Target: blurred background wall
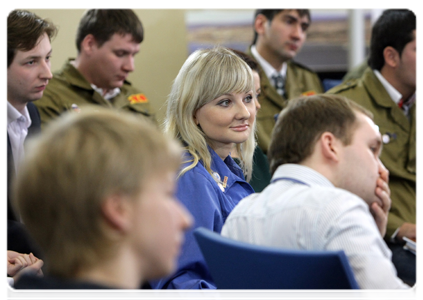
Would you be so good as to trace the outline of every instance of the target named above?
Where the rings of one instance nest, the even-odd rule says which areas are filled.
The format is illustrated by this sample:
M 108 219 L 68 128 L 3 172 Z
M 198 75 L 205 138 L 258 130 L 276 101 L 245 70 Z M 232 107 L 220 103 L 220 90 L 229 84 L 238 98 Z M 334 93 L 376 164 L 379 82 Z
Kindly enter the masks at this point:
M 212 47 L 217 44 L 243 50 L 249 46 L 253 37 L 252 23 L 255 10 L 248 9 L 133 9 L 141 20 L 145 30 L 145 37 L 135 61 L 135 71 L 129 75 L 128 80 L 144 92 L 151 102 L 157 114 L 158 119 L 161 123 L 165 114 L 165 101 L 171 87 L 172 82 L 188 55 L 197 48 L 206 47 Z M 372 23 L 382 11 L 381 9 L 373 10 L 367 9 L 359 10 L 337 9 L 311 9 L 312 24 L 309 29 L 307 41 L 295 60 L 306 65 L 318 73 L 321 78 L 340 79 L 353 66 L 364 60 L 370 39 L 370 32 Z M 75 36 L 78 23 L 85 9 L 29 9 L 43 18 L 47 18 L 59 26 L 59 33 L 52 43 L 53 49 L 52 66 L 53 71 L 59 70 L 68 58 L 76 56 Z M 359 53 L 353 59 L 349 56 L 353 51 Z M 358 45 L 354 48 L 351 44 Z

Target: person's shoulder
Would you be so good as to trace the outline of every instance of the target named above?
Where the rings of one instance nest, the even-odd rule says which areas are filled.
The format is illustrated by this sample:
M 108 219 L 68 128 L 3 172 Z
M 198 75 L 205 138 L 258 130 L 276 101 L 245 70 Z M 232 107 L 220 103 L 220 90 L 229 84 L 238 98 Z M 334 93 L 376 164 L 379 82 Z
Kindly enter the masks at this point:
M 43 97 L 36 101 L 43 102 L 47 99 L 51 100 L 51 98 L 61 98 L 69 93 L 72 88 L 72 84 L 76 79 L 81 80 L 80 77 L 75 69 L 74 74 L 68 70 L 70 67 L 65 65 L 62 69 L 57 71 L 53 73 L 53 78 L 50 79 L 43 94 Z
M 45 279 L 30 275 L 23 275 L 15 284 L 13 288 L 9 289 L 6 289 L 6 299 L 11 300 L 53 300 L 54 298 L 49 297 L 50 289 L 46 288 Z
M 241 200 L 230 213 L 228 219 L 234 219 L 240 217 L 245 217 L 249 215 L 258 215 L 263 214 L 262 208 L 264 208 L 265 198 L 266 197 L 263 197 L 261 193 L 252 193 Z
M 129 81 L 125 80 L 121 88 L 120 89 L 122 94 L 123 94 L 129 97 L 133 95 L 133 96 L 137 96 L 140 98 L 138 99 L 132 99 L 135 100 L 139 100 L 136 102 L 145 103 L 149 102 L 149 100 L 145 94 L 141 89 L 134 85 Z
M 307 66 L 303 64 L 293 60 L 289 60 L 291 61 L 288 61 L 288 67 L 289 67 L 296 70 L 298 72 L 300 72 L 309 73 L 317 76 L 317 73 Z
M 352 90 L 358 87 L 359 85 L 360 78 L 353 78 L 355 79 L 350 79 L 343 82 L 338 85 L 333 87 L 326 92 L 326 93 L 331 94 L 339 94 L 348 91 Z
M 349 210 L 354 207 L 358 207 L 366 209 L 367 205 L 364 200 L 355 194 L 347 190 L 341 188 L 333 187 L 327 187 L 322 189 L 318 192 L 314 194 L 326 199 L 328 206 L 338 207 L 340 210 Z
M 71 62 L 74 59 L 70 58 L 63 64 L 63 66 L 58 70 L 53 72 L 53 77 L 49 81 L 49 85 L 47 85 L 47 87 L 49 86 L 51 82 L 56 83 L 64 83 L 68 82 L 71 78 L 78 77 L 82 76 L 77 69 L 73 66 Z
M 21 277 L 17 283 L 13 288 L 6 290 L 6 299 L 15 300 L 52 300 L 75 299 L 110 299 L 133 300 L 148 300 L 153 298 L 146 296 L 135 296 L 105 285 L 100 285 L 87 282 L 54 278 L 49 276 L 43 277 L 39 277 L 31 275 L 26 275 Z
M 179 177 L 179 180 L 199 181 L 212 182 L 214 181 L 211 175 L 205 168 L 203 165 L 201 160 L 200 159 L 195 166 L 184 173 Z M 190 166 L 194 161 L 194 159 L 192 155 L 187 151 L 185 151 L 183 155 L 181 171 L 185 168 Z

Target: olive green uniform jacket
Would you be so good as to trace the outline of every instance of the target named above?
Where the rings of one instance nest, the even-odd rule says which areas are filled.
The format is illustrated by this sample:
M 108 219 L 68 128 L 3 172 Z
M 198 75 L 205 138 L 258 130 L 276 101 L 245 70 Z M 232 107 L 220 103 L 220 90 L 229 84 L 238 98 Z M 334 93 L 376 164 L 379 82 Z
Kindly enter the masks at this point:
M 71 59 L 69 59 L 61 70 L 55 74 L 47 86 L 42 98 L 34 102 L 40 112 L 42 128 L 48 122 L 69 110 L 80 111 L 89 105 L 100 105 L 106 107 L 121 109 L 126 110 L 151 119 L 156 123 L 155 117 L 151 109 L 149 101 L 139 90 L 131 86 L 129 82 L 125 81 L 122 87 L 120 88 L 121 92 L 115 97 L 109 100 L 104 99 L 101 95 L 92 88 L 91 85 L 75 67 L 70 63 Z
M 364 61 L 346 73 L 342 79 L 343 82 L 345 82 L 352 79 L 356 79 L 360 78 L 368 67 L 367 61 Z
M 367 68 L 363 75 L 360 79 L 353 79 L 331 89 L 327 93 L 337 94 L 345 96 L 355 101 L 369 110 L 374 114 L 374 122 L 379 126 L 380 132 L 384 138 L 388 138 L 384 143 L 381 156 L 381 160 L 390 173 L 389 182 L 392 203 L 388 219 L 386 238 L 390 238 L 397 228 L 401 226 L 404 222 L 416 223 L 416 109 L 415 104 L 409 109 L 410 119 L 405 116 L 403 112 L 391 98 L 388 94 L 383 86 L 370 68 Z
M 303 95 L 309 95 L 323 93 L 323 88 L 320 80 L 316 73 L 309 69 L 293 61 L 288 61 L 285 85 L 285 93 L 286 97 L 279 95 L 263 71 L 260 74 L 261 93 L 259 97 L 259 100 L 261 107 L 257 114 L 256 120 L 257 126 L 257 137 L 258 145 L 266 155 L 270 142 L 271 135 L 275 122 L 275 115 L 279 114 L 282 109 L 286 107 L 288 100 Z M 250 50 L 246 53 L 253 57 L 254 57 Z

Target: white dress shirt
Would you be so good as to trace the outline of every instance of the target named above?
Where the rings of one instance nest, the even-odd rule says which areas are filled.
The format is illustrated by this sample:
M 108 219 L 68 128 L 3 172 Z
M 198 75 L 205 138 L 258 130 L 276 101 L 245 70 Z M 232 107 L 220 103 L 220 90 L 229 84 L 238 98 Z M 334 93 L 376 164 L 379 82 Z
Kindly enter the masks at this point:
M 7 130 L 9 138 L 11 145 L 14 162 L 15 170 L 17 174 L 18 167 L 24 156 L 24 142 L 26 137 L 28 133 L 28 129 L 31 124 L 31 119 L 26 105 L 22 115 L 15 107 L 14 107 L 7 101 L 7 115 L 8 119 Z
M 93 84 L 91 84 L 91 87 L 102 96 L 105 100 L 109 100 L 113 98 L 118 95 L 121 91 L 118 87 L 117 89 L 117 87 L 109 91 L 108 93 L 104 94 L 104 90 L 101 88 L 100 88 Z
M 259 245 L 272 246 L 290 249 L 323 251 L 328 250 L 334 251 L 343 250 L 348 258 L 358 284 L 360 288 L 375 289 L 385 289 L 408 288 L 396 275 L 396 270 L 391 261 L 391 253 L 382 238 L 366 203 L 360 198 L 345 190 L 334 187 L 330 181 L 319 173 L 307 167 L 294 164 L 286 164 L 279 167 L 272 178 L 272 183 L 259 194 L 253 194 L 242 200 L 230 214 L 222 230 L 222 235 L 238 240 Z

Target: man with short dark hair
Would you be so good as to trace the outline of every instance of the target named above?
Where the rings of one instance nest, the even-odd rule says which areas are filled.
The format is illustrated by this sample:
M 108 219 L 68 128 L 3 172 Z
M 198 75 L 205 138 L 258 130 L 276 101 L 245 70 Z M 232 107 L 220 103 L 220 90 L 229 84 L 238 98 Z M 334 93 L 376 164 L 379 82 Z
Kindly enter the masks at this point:
M 316 73 L 304 66 L 293 61 L 293 60 L 302 47 L 306 39 L 307 34 L 307 30 L 310 25 L 310 13 L 308 9 L 260 9 L 255 11 L 254 28 L 255 36 L 251 47 L 247 53 L 252 55 L 260 65 L 263 71 L 260 75 L 261 81 L 261 94 L 259 98 L 261 106 L 257 116 L 258 143 L 261 149 L 266 153 L 270 142 L 271 132 L 275 123 L 275 116 L 286 106 L 289 99 L 303 95 L 310 95 L 324 92 L 319 78 Z
M 44 90 L 52 77 L 50 69 L 50 57 L 52 52 L 51 39 L 55 36 L 57 29 L 52 23 L 39 17 L 33 13 L 23 10 L 15 10 L 9 13 L 7 23 L 7 121 L 8 187 L 8 231 L 7 250 L 18 252 L 10 261 L 8 255 L 8 276 L 14 276 L 21 267 L 25 267 L 25 263 L 20 263 L 16 258 L 21 253 L 27 256 L 32 252 L 40 258 L 38 249 L 29 236 L 20 220 L 20 215 L 11 207 L 11 185 L 19 171 L 21 162 L 25 155 L 24 144 L 28 138 L 40 133 L 40 117 L 37 109 L 32 102 L 42 97 Z
M 375 289 L 386 288 L 390 289 L 407 287 L 396 275 L 396 271 L 390 259 L 391 253 L 382 238 L 386 230 L 387 216 L 390 205 L 388 181 L 388 173 L 379 159 L 382 146 L 381 136 L 368 111 L 352 101 L 335 95 L 315 95 L 291 100 L 279 116 L 273 132 L 268 154 L 271 171 L 273 175 L 271 184 L 260 193 L 251 195 L 241 201 L 230 214 L 222 230 L 222 235 L 254 244 L 302 250 L 327 251 L 343 250 L 348 258 L 358 284 L 360 288 Z
M 381 160 L 390 173 L 389 187 L 391 191 L 392 205 L 389 215 L 385 239 L 393 253 L 393 261 L 401 278 L 408 283 L 414 284 L 416 279 L 415 262 L 415 255 L 403 249 L 404 237 L 415 241 L 416 237 L 416 107 L 415 103 L 416 81 L 416 16 L 411 10 L 385 10 L 373 26 L 368 67 L 361 78 L 347 82 L 331 89 L 328 93 L 343 95 L 355 101 L 372 112 L 374 116 L 374 122 L 379 126 L 384 146 L 381 156 Z
M 134 57 L 139 52 L 140 44 L 145 36 L 141 21 L 132 10 L 120 9 L 92 9 L 85 12 L 79 24 L 76 37 L 76 44 L 78 52 L 76 59 L 69 59 L 61 70 L 55 74 L 43 96 L 36 104 L 40 112 L 42 125 L 66 111 L 82 111 L 86 105 L 97 105 L 129 111 L 150 119 L 155 120 L 148 98 L 126 80 L 127 76 L 134 71 Z

